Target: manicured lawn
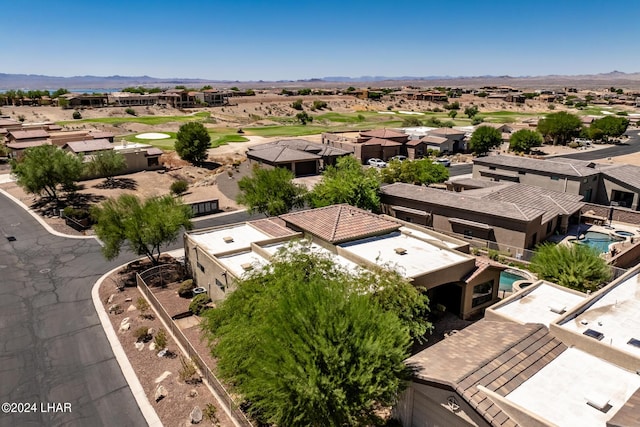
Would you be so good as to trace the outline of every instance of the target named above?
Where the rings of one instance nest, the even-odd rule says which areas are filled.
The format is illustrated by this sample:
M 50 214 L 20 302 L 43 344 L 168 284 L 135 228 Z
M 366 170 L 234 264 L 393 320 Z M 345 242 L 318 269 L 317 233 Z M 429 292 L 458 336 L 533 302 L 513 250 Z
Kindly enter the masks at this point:
M 176 132 L 170 132 L 160 131 L 171 136 L 171 138 L 163 139 L 156 139 L 154 140 L 137 138 L 135 134 L 126 135 L 121 137 L 117 137 L 116 140 L 125 139 L 126 141 L 138 143 L 149 144 L 155 147 L 165 150 L 173 150 L 176 139 Z M 213 148 L 230 143 L 241 142 L 246 142 L 248 139 L 234 132 L 230 134 L 228 129 L 216 129 L 209 132 L 211 139 L 211 147 Z
M 57 122 L 57 124 L 61 125 L 81 123 L 101 123 L 114 125 L 124 123 L 139 123 L 149 125 L 160 125 L 172 122 L 181 122 L 200 121 L 210 117 L 210 113 L 206 112 L 199 112 L 192 115 L 178 116 L 143 116 L 117 117 L 95 118 L 82 119 L 78 120 Z

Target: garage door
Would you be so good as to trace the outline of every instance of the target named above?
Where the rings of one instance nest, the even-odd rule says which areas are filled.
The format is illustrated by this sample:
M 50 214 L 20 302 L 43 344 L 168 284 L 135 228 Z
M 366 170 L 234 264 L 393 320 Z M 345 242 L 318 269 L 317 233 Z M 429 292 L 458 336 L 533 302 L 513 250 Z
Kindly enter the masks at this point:
M 315 161 L 310 161 L 304 162 L 295 163 L 295 176 L 313 175 L 317 174 L 317 166 L 316 168 L 317 162 Z

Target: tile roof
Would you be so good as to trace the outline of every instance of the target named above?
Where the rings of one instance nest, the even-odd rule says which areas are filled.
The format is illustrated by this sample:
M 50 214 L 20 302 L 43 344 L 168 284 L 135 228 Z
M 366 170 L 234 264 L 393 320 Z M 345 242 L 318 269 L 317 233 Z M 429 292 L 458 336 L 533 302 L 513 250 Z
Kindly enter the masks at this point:
M 633 187 L 636 191 L 640 191 L 640 167 L 633 165 L 614 165 L 616 166 L 607 167 L 602 169 L 602 173 L 605 178 L 609 178 L 618 181 L 621 185 Z
M 448 140 L 447 138 L 434 135 L 427 135 L 421 139 L 421 141 L 432 144 L 441 144 L 447 142 Z
M 616 413 L 610 420 L 606 422 L 607 427 L 635 427 L 640 426 L 640 389 L 638 389 Z
M 474 324 L 448 337 L 444 340 L 407 359 L 407 363 L 417 369 L 414 375 L 419 379 L 449 385 L 485 419 L 492 425 L 499 426 L 510 420 L 512 425 L 516 425 L 510 417 L 483 392 L 477 386 L 483 386 L 501 396 L 506 396 L 542 369 L 566 350 L 567 346 L 551 335 L 545 326 L 538 324 L 521 324 L 480 320 Z
M 428 131 L 429 136 L 430 135 L 443 136 L 462 136 L 466 135 L 466 132 L 459 130 L 455 130 L 457 129 L 442 127 L 444 128 L 438 128 Z
M 522 221 L 531 221 L 541 216 L 545 213 L 543 210 L 526 206 L 520 207 L 513 203 L 496 200 L 483 200 L 471 195 L 466 195 L 465 192 L 458 193 L 409 184 L 403 183 L 395 183 L 381 187 L 381 194 L 391 196 L 402 198 L 408 200 L 414 200 L 429 204 L 449 207 L 474 213 L 480 213 Z
M 16 150 L 20 150 L 28 148 L 35 147 L 48 144 L 45 140 L 36 140 L 38 141 L 18 142 L 6 143 L 6 147 Z
M 36 138 L 45 139 L 49 137 L 49 133 L 47 131 L 40 129 L 35 129 L 31 130 L 22 130 L 10 131 L 9 133 L 13 138 L 17 140 L 22 139 L 32 139 Z
M 406 134 L 388 129 L 375 129 L 368 131 L 363 131 L 359 134 L 364 137 L 379 138 L 385 139 L 390 138 L 394 138 L 409 137 Z
M 264 233 L 269 235 L 275 238 L 278 237 L 282 237 L 294 235 L 297 233 L 291 229 L 287 229 L 285 223 L 277 218 L 267 218 L 249 222 L 251 225 Z
M 481 198 L 485 200 L 496 200 L 514 203 L 519 206 L 527 206 L 544 210 L 542 221 L 545 222 L 559 215 L 571 215 L 579 211 L 585 204 L 582 200 L 584 196 L 549 190 L 541 187 L 513 183 L 513 184 L 490 188 L 488 193 Z
M 379 145 L 384 147 L 385 146 L 400 146 L 403 144 L 401 143 L 396 141 L 374 137 L 362 143 L 362 145 Z
M 420 144 L 424 143 L 425 142 L 421 139 L 413 139 L 406 142 L 406 145 L 410 147 L 414 147 Z
M 330 146 L 330 145 L 321 144 L 301 139 L 289 139 L 285 140 L 280 140 L 250 147 L 249 150 L 258 150 L 269 147 L 277 146 L 281 146 L 322 156 L 333 156 L 350 154 L 351 152 Z
M 305 231 L 330 243 L 338 243 L 386 233 L 399 229 L 401 225 L 397 222 L 388 220 L 367 211 L 345 204 L 340 204 L 314 209 L 290 213 L 280 216 L 285 222 Z
M 252 149 L 247 152 L 247 156 L 264 161 L 275 163 L 290 162 L 321 159 L 319 158 L 321 157 L 315 154 L 297 150 L 282 146 L 264 146 L 260 149 Z
M 498 268 L 504 270 L 509 267 L 496 261 L 489 259 L 476 258 L 475 263 L 476 268 L 466 277 L 464 279 L 465 283 L 470 283 L 483 272 L 490 268 Z
M 549 159 L 543 160 L 526 157 L 502 155 L 493 155 L 474 159 L 474 164 L 486 166 L 504 167 L 510 169 L 545 173 L 570 177 L 583 177 L 600 173 L 599 167 L 591 162 L 571 160 L 563 158 L 561 159 Z M 589 167 L 590 164 L 595 166 Z
M 82 153 L 98 151 L 104 151 L 113 149 L 113 145 L 106 139 L 91 139 L 93 140 L 74 141 L 66 143 L 62 148 L 69 148 L 72 152 L 77 153 Z
M 164 154 L 163 150 L 160 149 L 155 147 L 151 147 L 146 150 L 146 154 L 145 154 L 147 157 L 152 156 L 158 156 Z

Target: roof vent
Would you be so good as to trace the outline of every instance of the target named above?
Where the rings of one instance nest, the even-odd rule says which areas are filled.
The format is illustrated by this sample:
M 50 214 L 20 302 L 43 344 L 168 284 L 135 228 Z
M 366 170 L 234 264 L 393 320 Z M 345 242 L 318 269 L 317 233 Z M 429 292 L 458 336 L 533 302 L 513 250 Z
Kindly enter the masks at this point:
M 633 338 L 631 338 L 627 343 L 627 344 L 640 348 L 640 340 Z
M 408 251 L 404 248 L 399 248 L 401 247 L 394 249 L 396 253 L 396 254 L 401 255 L 405 255 L 407 252 Z
M 250 263 L 245 263 L 241 264 L 241 266 L 244 271 L 249 271 L 253 269 L 253 265 Z
M 225 236 L 227 237 L 223 237 L 223 241 L 226 243 L 230 243 L 234 242 L 234 238 L 230 236 Z
M 592 395 L 585 396 L 586 402 L 589 406 L 591 406 L 600 411 L 605 413 L 612 407 L 609 402 L 609 398 L 605 396 L 601 395 L 594 394 Z
M 554 313 L 561 314 L 563 314 L 566 310 L 566 306 L 554 305 L 550 306 L 549 307 L 550 311 Z

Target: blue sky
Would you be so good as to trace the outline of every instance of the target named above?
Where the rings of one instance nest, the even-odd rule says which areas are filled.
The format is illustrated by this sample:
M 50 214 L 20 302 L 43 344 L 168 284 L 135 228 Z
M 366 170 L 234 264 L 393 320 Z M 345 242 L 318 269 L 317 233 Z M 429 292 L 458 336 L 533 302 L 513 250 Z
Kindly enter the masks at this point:
M 178 1 L 0 0 L 0 73 L 41 74 L 59 76 L 90 75 L 146 75 L 165 78 L 173 77 L 230 80 L 280 80 L 335 76 L 383 75 L 388 76 L 441 76 L 584 74 L 618 71 L 640 72 L 640 2 L 636 0 L 609 1 L 583 0 L 494 1 L 490 0 L 389 1 L 329 0 L 312 2 L 284 0 Z

